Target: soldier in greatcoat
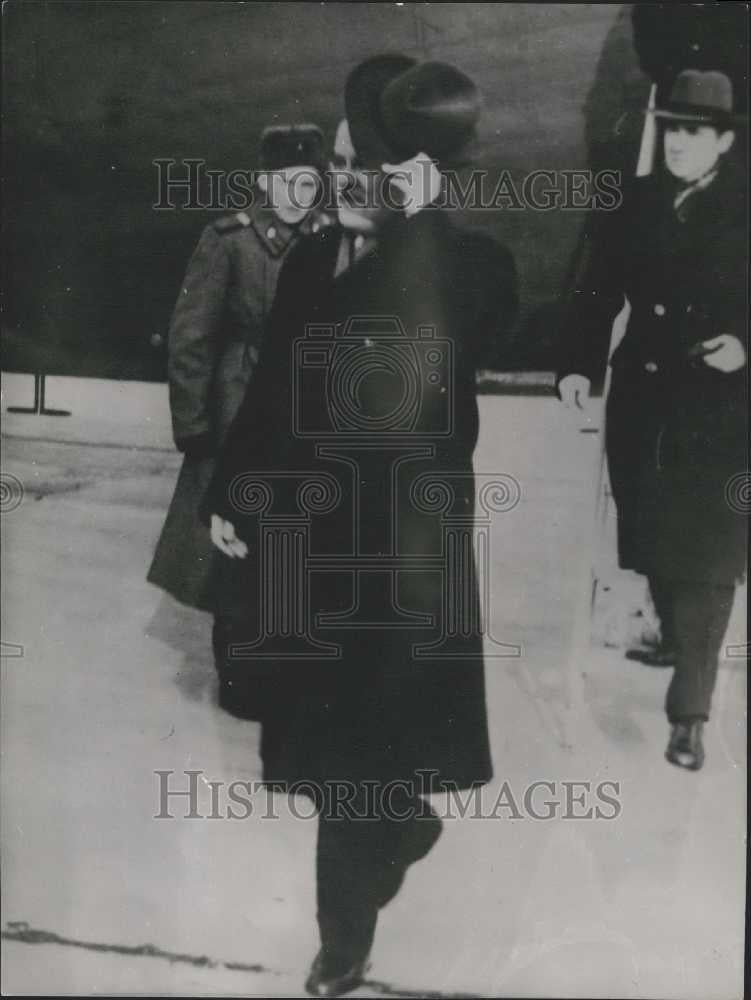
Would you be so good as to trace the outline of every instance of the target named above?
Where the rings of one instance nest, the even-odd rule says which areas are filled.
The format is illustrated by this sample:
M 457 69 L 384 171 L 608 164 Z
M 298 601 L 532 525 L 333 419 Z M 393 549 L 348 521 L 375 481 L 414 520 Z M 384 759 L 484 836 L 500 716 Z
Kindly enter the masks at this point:
M 323 136 L 317 125 L 270 126 L 261 135 L 258 173 L 249 210 L 221 218 L 206 227 L 193 254 L 172 315 L 168 343 L 169 394 L 174 440 L 184 457 L 176 488 L 147 578 L 186 605 L 215 612 L 215 643 L 225 628 L 226 610 L 217 604 L 217 558 L 206 527 L 198 518 L 198 506 L 213 473 L 215 456 L 240 405 L 259 357 L 281 267 L 290 250 L 305 236 L 331 223 L 322 208 Z M 228 697 L 223 683 L 219 697 Z

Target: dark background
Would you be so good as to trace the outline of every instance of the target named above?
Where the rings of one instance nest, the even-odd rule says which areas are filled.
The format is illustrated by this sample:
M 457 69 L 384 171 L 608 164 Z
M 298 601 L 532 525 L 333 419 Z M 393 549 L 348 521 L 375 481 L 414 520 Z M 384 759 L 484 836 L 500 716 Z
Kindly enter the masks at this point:
M 478 164 L 493 173 L 508 167 L 519 181 L 528 171 L 604 167 L 634 171 L 650 75 L 667 88 L 672 74 L 687 63 L 730 61 L 745 94 L 746 5 L 645 5 L 635 40 L 631 4 L 459 4 L 142 2 L 11 2 L 4 6 L 4 367 L 9 370 L 155 380 L 165 378 L 165 331 L 186 263 L 203 226 L 218 214 L 207 211 L 154 211 L 158 194 L 154 158 L 203 158 L 210 169 L 253 169 L 259 132 L 269 122 L 317 121 L 330 141 L 342 111 L 343 81 L 354 64 L 381 50 L 452 61 L 476 80 L 486 100 L 477 143 Z M 556 302 L 569 281 L 585 216 L 583 211 L 495 211 L 462 213 L 466 224 L 490 231 L 514 252 L 521 279 L 524 308 L 504 368 L 545 368 L 553 364 Z

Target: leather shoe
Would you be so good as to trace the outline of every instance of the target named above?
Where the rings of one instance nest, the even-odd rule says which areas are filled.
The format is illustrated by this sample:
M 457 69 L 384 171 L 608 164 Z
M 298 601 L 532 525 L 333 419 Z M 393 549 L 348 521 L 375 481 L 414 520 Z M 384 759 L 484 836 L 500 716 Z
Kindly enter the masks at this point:
M 364 977 L 370 966 L 368 955 L 348 965 L 327 954 L 323 948 L 317 954 L 305 983 L 305 989 L 310 995 L 318 997 L 337 997 L 345 994 L 359 987 L 363 983 Z
M 630 660 L 636 661 L 652 667 L 667 667 L 674 666 L 676 662 L 676 653 L 674 647 L 667 645 L 660 644 L 653 647 L 642 646 L 629 648 L 625 653 L 625 657 Z
M 702 740 L 703 720 L 689 720 L 673 724 L 671 734 L 666 753 L 667 760 L 677 766 L 692 770 L 699 770 L 704 762 L 705 754 Z

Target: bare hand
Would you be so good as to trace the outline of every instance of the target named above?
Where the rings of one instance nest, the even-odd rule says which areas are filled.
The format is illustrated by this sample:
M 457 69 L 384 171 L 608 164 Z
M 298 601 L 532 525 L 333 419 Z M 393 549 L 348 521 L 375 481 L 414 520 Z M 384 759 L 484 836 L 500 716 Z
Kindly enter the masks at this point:
M 234 526 L 231 522 L 225 520 L 218 515 L 212 513 L 211 520 L 211 541 L 220 551 L 231 558 L 246 558 L 248 551 L 246 543 L 237 538 Z
M 734 372 L 742 368 L 746 361 L 746 350 L 740 339 L 732 335 L 724 334 L 701 343 L 703 361 L 707 365 L 725 373 Z
M 393 184 L 401 193 L 403 200 L 403 209 L 408 217 L 414 215 L 436 199 L 441 191 L 441 175 L 434 161 L 426 154 L 421 152 L 414 157 L 399 164 L 383 163 L 381 169 L 389 176 Z
M 561 379 L 558 385 L 558 389 L 561 400 L 567 409 L 585 411 L 588 406 L 591 383 L 588 377 L 577 374 L 570 374 Z

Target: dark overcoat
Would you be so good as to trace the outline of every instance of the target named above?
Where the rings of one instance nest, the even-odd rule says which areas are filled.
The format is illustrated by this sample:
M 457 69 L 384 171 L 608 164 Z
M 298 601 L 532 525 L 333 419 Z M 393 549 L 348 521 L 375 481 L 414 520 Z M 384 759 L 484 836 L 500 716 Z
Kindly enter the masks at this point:
M 250 711 L 263 721 L 262 754 L 265 780 L 285 782 L 424 780 L 430 786 L 472 786 L 491 777 L 477 586 L 471 540 L 475 498 L 472 458 L 479 427 L 474 374 L 508 327 L 518 302 L 512 257 L 491 239 L 456 231 L 442 212 L 428 209 L 409 220 L 398 214 L 383 229 L 375 247 L 335 279 L 334 274 L 342 236 L 335 228 L 301 243 L 286 261 L 254 385 L 231 428 L 204 505 L 204 517 L 215 511 L 232 522 L 249 547 L 247 560 L 222 559 L 228 571 L 227 610 L 232 604 L 238 639 L 255 644 L 254 658 L 231 661 L 237 678 L 249 677 Z
M 311 214 L 298 229 L 288 226 L 260 200 L 247 211 L 220 219 L 205 229 L 189 263 L 169 327 L 168 370 L 171 413 L 175 443 L 186 454 L 147 578 L 185 604 L 213 611 L 215 554 L 206 526 L 198 518 L 198 507 L 213 473 L 213 457 L 241 403 L 257 361 L 281 266 L 288 252 L 301 236 L 330 221 L 320 213 Z
M 746 181 L 725 163 L 710 184 L 689 194 L 676 210 L 673 204 L 680 189 L 666 171 L 636 181 L 619 210 L 604 224 L 586 277 L 576 291 L 569 315 L 568 352 L 560 374 L 578 373 L 602 379 L 613 320 L 627 297 L 631 308 L 627 329 L 611 360 L 612 382 L 606 410 L 606 444 L 611 482 L 618 513 L 619 556 L 621 567 L 667 578 L 732 584 L 743 576 L 746 557 L 746 522 L 742 498 L 748 439 L 747 368 L 727 374 L 708 366 L 698 354 L 700 342 L 730 333 L 748 347 Z

